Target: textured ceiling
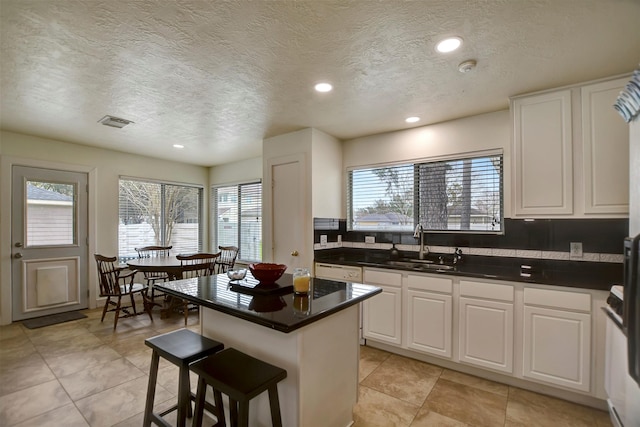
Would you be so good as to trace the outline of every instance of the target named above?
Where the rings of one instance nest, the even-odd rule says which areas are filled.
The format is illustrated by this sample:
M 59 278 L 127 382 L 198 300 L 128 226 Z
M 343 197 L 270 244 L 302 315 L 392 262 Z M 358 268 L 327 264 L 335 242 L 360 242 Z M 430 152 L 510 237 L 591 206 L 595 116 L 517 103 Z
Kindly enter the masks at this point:
M 507 108 L 509 96 L 633 71 L 640 61 L 640 0 L 566 0 L 282 1 L 0 0 L 1 83 L 0 127 L 6 130 L 209 166 L 261 155 L 262 139 L 311 126 L 341 139 L 345 139 L 428 124 Z M 460 35 L 465 40 L 461 50 L 446 55 L 435 53 L 434 44 L 444 36 Z M 107 113 L 136 122 L 123 129 L 108 128 L 96 122 Z M 477 68 L 465 75 L 457 71 L 458 64 L 467 59 L 477 60 Z M 323 94 L 313 92 L 313 85 L 319 81 L 331 81 L 335 91 Z M 422 117 L 421 122 L 408 126 L 403 119 L 413 114 Z M 174 142 L 186 145 L 182 151 L 171 148 Z

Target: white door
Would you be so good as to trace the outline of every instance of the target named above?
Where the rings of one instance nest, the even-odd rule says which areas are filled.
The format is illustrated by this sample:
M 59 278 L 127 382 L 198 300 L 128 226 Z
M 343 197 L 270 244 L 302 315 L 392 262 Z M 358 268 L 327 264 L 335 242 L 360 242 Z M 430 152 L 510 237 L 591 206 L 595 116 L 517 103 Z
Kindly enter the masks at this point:
M 280 263 L 287 265 L 290 273 L 294 267 L 306 267 L 311 268 L 311 264 L 306 264 L 308 258 L 312 260 L 312 255 L 308 254 L 305 236 L 306 231 L 305 226 L 305 201 L 306 193 L 304 189 L 305 177 L 301 159 L 292 158 L 287 161 L 271 165 L 272 187 L 272 228 L 273 232 L 272 246 L 273 262 Z
M 401 345 L 402 341 L 401 328 L 402 292 L 402 288 L 378 285 L 382 290 L 382 292 L 363 302 L 363 334 L 365 338 L 397 345 Z
M 80 309 L 88 308 L 88 257 L 87 234 L 88 225 L 87 174 L 82 173 L 18 166 L 14 166 L 12 173 L 12 320 L 16 321 Z
M 418 290 L 407 289 L 407 317 L 406 321 L 407 339 L 407 347 L 422 352 L 433 354 L 443 357 L 452 358 L 452 296 Z

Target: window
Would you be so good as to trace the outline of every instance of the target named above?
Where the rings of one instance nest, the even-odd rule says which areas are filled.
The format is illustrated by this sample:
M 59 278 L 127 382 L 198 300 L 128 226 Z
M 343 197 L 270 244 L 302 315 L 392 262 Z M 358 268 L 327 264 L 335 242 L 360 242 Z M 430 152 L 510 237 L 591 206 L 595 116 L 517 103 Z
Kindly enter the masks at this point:
M 212 227 L 213 233 L 212 247 L 225 246 L 235 246 L 239 247 L 238 259 L 245 261 L 260 261 L 262 257 L 262 188 L 261 181 L 243 184 L 217 187 L 212 188 L 211 208 L 213 223 Z
M 134 248 L 152 245 L 172 246 L 171 253 L 175 254 L 200 252 L 202 248 L 202 234 L 201 225 L 203 188 L 201 187 L 121 178 L 119 182 L 119 257 L 121 262 L 138 256 Z
M 350 170 L 348 174 L 348 226 L 350 230 L 373 231 L 413 231 L 417 224 L 422 224 L 425 230 L 437 231 L 502 232 L 503 204 L 503 168 L 502 153 L 482 156 L 461 158 L 438 161 L 403 164 Z

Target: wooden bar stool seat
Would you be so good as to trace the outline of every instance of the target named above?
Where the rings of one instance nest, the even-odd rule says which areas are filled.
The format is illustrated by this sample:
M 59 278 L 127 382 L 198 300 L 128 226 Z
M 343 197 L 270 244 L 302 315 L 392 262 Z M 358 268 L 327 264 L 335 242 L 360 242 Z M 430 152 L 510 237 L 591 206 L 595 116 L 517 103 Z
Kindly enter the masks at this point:
M 230 423 L 232 427 L 248 427 L 249 417 L 249 401 L 263 392 L 268 390 L 272 422 L 273 427 L 281 427 L 282 423 L 278 396 L 277 383 L 286 378 L 287 374 L 285 370 L 255 358 L 232 348 L 228 348 L 192 364 L 189 368 L 199 376 L 197 390 L 195 411 L 193 419 L 193 427 L 200 427 L 202 423 L 207 384 L 212 387 L 215 401 L 215 406 L 220 409 L 221 417 L 218 417 L 217 427 L 225 427 L 225 422 L 221 393 L 228 395 L 229 401 Z
M 143 427 L 149 427 L 153 423 L 163 426 L 170 426 L 162 417 L 167 414 L 177 409 L 177 427 L 185 427 L 187 417 L 191 415 L 191 400 L 195 400 L 195 396 L 190 392 L 189 375 L 189 364 L 220 351 L 224 348 L 223 343 L 207 338 L 187 329 L 181 329 L 172 332 L 156 336 L 145 340 L 145 344 L 153 349 L 144 416 Z M 179 375 L 178 398 L 177 404 L 160 413 L 154 413 L 153 409 L 159 361 L 160 356 L 179 367 Z M 216 408 L 210 405 L 206 409 L 216 412 Z M 224 414 L 222 407 L 220 413 Z

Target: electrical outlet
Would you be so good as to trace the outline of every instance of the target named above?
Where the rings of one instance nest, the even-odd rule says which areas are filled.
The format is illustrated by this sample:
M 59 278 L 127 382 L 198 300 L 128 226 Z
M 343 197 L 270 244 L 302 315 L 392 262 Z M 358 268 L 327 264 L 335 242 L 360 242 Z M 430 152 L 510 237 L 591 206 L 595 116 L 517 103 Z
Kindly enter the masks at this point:
M 342 235 L 338 235 L 337 238 L 337 243 L 341 244 L 342 242 Z
M 571 242 L 570 245 L 570 257 L 576 258 L 580 258 L 584 255 L 583 254 L 582 242 Z
M 375 242 L 375 236 L 365 236 L 365 243 L 370 244 L 376 243 Z
M 320 245 L 322 246 L 326 246 L 327 244 L 327 235 L 320 235 Z

